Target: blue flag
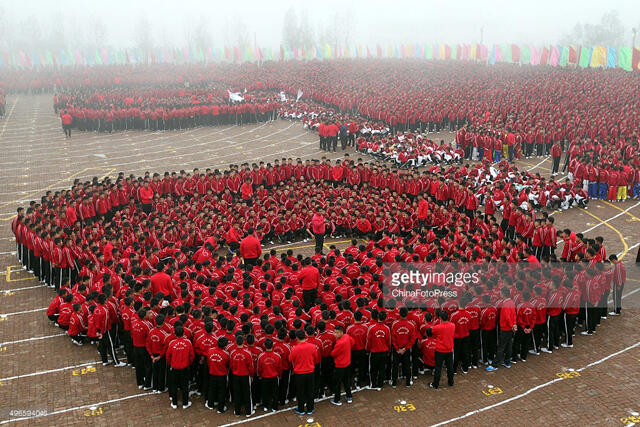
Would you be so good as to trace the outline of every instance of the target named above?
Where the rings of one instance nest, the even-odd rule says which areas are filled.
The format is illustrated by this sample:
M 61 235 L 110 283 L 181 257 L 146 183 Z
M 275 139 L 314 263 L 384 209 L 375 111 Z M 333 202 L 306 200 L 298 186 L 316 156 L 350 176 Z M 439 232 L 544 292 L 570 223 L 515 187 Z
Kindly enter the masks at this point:
M 616 68 L 617 64 L 617 52 L 615 48 L 613 47 L 607 47 L 607 62 L 606 66 L 609 68 Z

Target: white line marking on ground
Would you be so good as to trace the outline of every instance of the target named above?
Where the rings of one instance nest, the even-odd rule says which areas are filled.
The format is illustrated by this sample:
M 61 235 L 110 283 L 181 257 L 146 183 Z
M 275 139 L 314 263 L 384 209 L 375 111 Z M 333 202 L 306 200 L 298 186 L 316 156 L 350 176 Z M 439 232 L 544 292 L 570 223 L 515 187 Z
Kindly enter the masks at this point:
M 564 381 L 566 378 L 557 378 L 538 385 L 522 393 L 491 405 L 468 412 L 461 416 L 455 417 L 445 421 L 432 425 L 432 427 L 436 427 L 444 425 L 464 419 L 476 414 L 478 414 L 514 401 L 526 396 L 538 390 L 546 387 L 559 381 Z M 581 372 L 588 368 L 599 364 L 611 358 L 637 347 L 640 346 L 640 341 L 634 344 L 591 363 L 577 370 L 579 372 Z
M 153 395 L 153 391 L 148 393 L 142 393 L 124 397 L 86 405 L 79 406 L 71 408 L 63 409 L 32 417 L 24 417 L 0 421 L 0 425 L 2 424 L 6 424 L 29 419 L 36 418 L 46 417 L 74 411 L 87 408 L 104 406 L 105 405 L 118 402 L 136 398 L 140 397 Z
M 53 369 L 43 371 L 39 371 L 27 374 L 12 376 L 13 377 L 0 378 L 0 382 L 12 381 L 18 379 L 25 378 L 63 371 L 67 370 L 80 368 L 83 367 L 96 365 L 102 362 L 93 361 L 91 361 L 93 362 L 88 362 L 76 365 Z
M 533 166 L 528 169 L 526 169 L 526 172 L 530 171 L 536 168 L 549 159 L 549 156 L 546 156 L 545 158 L 534 166 Z
M 33 289 L 46 287 L 47 286 L 43 284 L 39 284 L 39 285 L 27 287 L 12 289 L 1 290 L 0 293 L 7 293 L 20 291 L 29 290 Z
M 617 218 L 626 213 L 630 210 L 640 205 L 640 201 L 634 205 L 630 207 L 610 218 L 593 226 L 586 230 L 582 232 L 583 234 L 593 230 L 594 229 L 612 220 Z
M 0 318 L 5 318 L 9 316 L 13 316 L 18 315 L 31 313 L 40 311 L 44 311 L 48 309 L 48 307 L 43 307 L 45 308 L 40 308 L 36 309 L 28 310 L 17 312 L 0 314 Z
M 48 336 L 35 337 L 24 339 L 17 340 L 0 343 L 0 347 L 7 345 L 23 343 L 24 342 L 28 342 L 47 339 L 67 335 L 66 333 L 57 333 L 59 334 L 47 335 Z

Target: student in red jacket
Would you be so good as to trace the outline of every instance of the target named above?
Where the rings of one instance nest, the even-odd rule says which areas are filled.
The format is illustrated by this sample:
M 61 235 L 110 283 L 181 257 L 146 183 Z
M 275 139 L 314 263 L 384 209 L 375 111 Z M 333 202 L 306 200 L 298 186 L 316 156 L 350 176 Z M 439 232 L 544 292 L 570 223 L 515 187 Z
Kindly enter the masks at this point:
M 516 314 L 515 304 L 510 297 L 510 289 L 504 286 L 501 290 L 502 302 L 499 311 L 498 344 L 496 357 L 491 365 L 486 368 L 486 371 L 491 372 L 498 369 L 498 362 L 500 361 L 501 365 L 507 368 L 511 367 L 510 363 L 514 332 L 517 331 Z
M 346 396 L 347 403 L 352 403 L 351 382 L 351 350 L 355 340 L 349 335 L 344 333 L 344 327 L 341 325 L 335 325 L 334 334 L 337 339 L 331 354 L 334 360 L 335 369 L 333 374 L 334 394 L 334 398 L 331 403 L 338 406 L 342 405 L 341 398 L 341 388 L 344 387 Z
M 239 223 L 234 222 L 233 226 L 226 232 L 224 236 L 226 244 L 229 246 L 229 250 L 233 253 L 238 252 L 240 245 L 241 233 L 240 235 Z
M 247 203 L 248 206 L 253 206 L 253 204 L 252 200 L 254 192 L 253 190 L 253 186 L 251 182 L 251 179 L 247 178 L 243 184 L 242 184 L 240 189 L 241 195 L 242 200 Z
M 152 328 L 151 320 L 153 315 L 153 311 L 142 308 L 137 313 L 131 321 L 131 330 L 130 330 L 133 346 L 134 363 L 136 372 L 136 377 L 138 388 L 146 390 L 151 390 L 152 374 L 152 363 L 151 358 L 147 350 L 147 338 Z
M 65 138 L 69 138 L 71 137 L 71 133 L 73 118 L 66 110 L 61 113 L 61 121 L 63 129 L 65 136 Z
M 253 403 L 251 399 L 251 392 L 250 379 L 254 374 L 254 368 L 253 357 L 250 351 L 244 346 L 245 340 L 243 335 L 238 335 L 235 340 L 236 345 L 235 349 L 230 352 L 230 369 L 232 376 L 232 385 L 234 409 L 235 415 L 239 416 L 243 407 L 244 407 L 247 418 L 253 414 Z
M 480 314 L 480 325 L 482 341 L 482 361 L 486 364 L 492 362 L 495 356 L 496 351 L 497 335 L 496 331 L 497 311 L 495 307 L 491 303 L 491 296 L 485 293 L 482 297 L 482 301 L 483 307 Z
M 386 367 L 387 356 L 391 346 L 391 332 L 389 328 L 385 323 L 388 314 L 384 311 L 379 312 L 374 310 L 371 314 L 372 321 L 373 323 L 369 329 L 367 336 L 366 349 L 370 354 L 370 371 L 371 387 L 379 391 L 382 389 Z
M 307 258 L 302 261 L 304 266 L 298 275 L 298 279 L 301 286 L 305 310 L 309 310 L 315 303 L 318 287 L 320 283 L 320 275 L 317 268 L 311 264 L 311 258 Z
M 517 308 L 517 330 L 515 340 L 515 353 L 512 357 L 515 359 L 519 357 L 521 361 L 525 362 L 528 354 L 530 344 L 532 343 L 532 332 L 535 325 L 536 317 L 536 310 L 530 301 L 531 297 L 530 293 L 527 291 L 522 292 L 522 301 Z
M 551 154 L 553 162 L 552 165 L 552 173 L 551 175 L 552 177 L 558 174 L 560 161 L 562 153 L 562 149 L 560 144 L 559 141 L 555 141 L 551 148 Z
M 183 410 L 191 406 L 189 399 L 189 367 L 195 358 L 195 354 L 191 343 L 188 339 L 184 337 L 184 328 L 181 326 L 175 326 L 174 331 L 175 339 L 169 344 L 166 354 L 167 365 L 169 366 L 169 389 L 171 400 L 171 407 L 177 410 L 177 398 L 178 386 L 182 392 Z
M 435 358 L 435 367 L 433 381 L 428 385 L 432 388 L 437 389 L 439 385 L 443 364 L 445 364 L 447 369 L 447 374 L 448 384 L 451 388 L 454 384 L 454 372 L 453 359 L 454 337 L 456 327 L 453 323 L 448 321 L 448 313 L 445 309 L 438 312 L 441 321 L 439 324 L 427 329 L 426 333 L 428 337 L 433 337 L 436 339 Z
M 258 356 L 257 363 L 257 375 L 260 379 L 261 389 L 261 398 L 263 406 L 265 412 L 278 410 L 278 379 L 281 375 L 282 371 L 282 361 L 280 355 L 273 351 L 273 339 L 267 338 L 264 343 L 264 347 L 265 351 Z
M 166 351 L 166 340 L 169 335 L 165 329 L 165 314 L 158 314 L 155 318 L 155 327 L 148 333 L 146 341 L 146 349 L 151 359 L 152 367 L 152 382 L 155 394 L 165 392 L 166 376 L 166 361 L 165 357 Z
M 352 373 L 356 379 L 354 381 L 357 388 L 363 387 L 368 380 L 368 362 L 365 348 L 368 330 L 368 328 L 363 322 L 363 312 L 357 309 L 354 315 L 354 323 L 347 327 L 346 333 L 352 337 L 354 341 L 352 347 L 352 353 L 351 357 L 352 363 Z
M 392 357 L 392 388 L 397 386 L 398 373 L 400 364 L 402 364 L 402 370 L 406 387 L 410 387 L 412 383 L 411 378 L 410 362 L 411 350 L 415 342 L 416 332 L 414 324 L 407 319 L 408 310 L 405 306 L 399 309 L 400 318 L 392 323 L 391 330 L 391 338 L 393 350 Z
M 313 414 L 314 410 L 314 399 L 315 381 L 314 377 L 315 365 L 318 349 L 312 344 L 308 342 L 305 332 L 299 328 L 296 333 L 297 344 L 290 350 L 289 359 L 293 366 L 296 393 L 297 397 L 298 405 L 295 411 L 297 415 Z
M 82 346 L 86 337 L 86 327 L 83 319 L 82 310 L 82 303 L 75 303 L 73 306 L 73 312 L 70 318 L 68 333 L 71 338 L 73 343 L 77 345 Z
M 208 409 L 213 409 L 217 402 L 217 412 L 222 413 L 226 411 L 227 379 L 229 368 L 229 355 L 225 349 L 228 344 L 228 340 L 225 336 L 218 338 L 217 346 L 208 350 L 207 357 L 207 362 L 209 369 L 209 383 L 207 401 L 205 405 Z
M 172 278 L 168 274 L 164 272 L 165 265 L 160 261 L 156 266 L 157 272 L 150 278 L 151 284 L 151 289 L 154 295 L 161 292 L 166 299 L 166 297 L 173 298 L 173 282 Z
M 108 356 L 109 354 L 112 358 L 115 367 L 122 367 L 126 366 L 126 363 L 120 362 L 117 356 L 111 335 L 112 324 L 110 320 L 111 315 L 107 306 L 107 295 L 103 293 L 97 296 L 97 304 L 93 312 L 94 321 L 96 332 L 96 337 L 100 340 L 98 347 L 104 367 L 105 366 L 109 365 Z
M 244 263 L 252 267 L 258 262 L 261 255 L 262 254 L 260 241 L 255 237 L 254 233 L 254 229 L 252 227 L 247 230 L 248 235 L 240 241 L 240 256 L 244 259 Z
M 152 205 L 154 194 L 154 192 L 150 185 L 148 181 L 144 182 L 144 186 L 139 189 L 139 195 L 141 206 L 141 208 L 147 215 L 151 213 L 152 209 Z
M 68 330 L 70 322 L 71 316 L 74 312 L 73 307 L 73 295 L 69 293 L 64 296 L 64 302 L 60 306 L 59 311 L 59 315 L 57 321 L 59 327 L 64 330 Z

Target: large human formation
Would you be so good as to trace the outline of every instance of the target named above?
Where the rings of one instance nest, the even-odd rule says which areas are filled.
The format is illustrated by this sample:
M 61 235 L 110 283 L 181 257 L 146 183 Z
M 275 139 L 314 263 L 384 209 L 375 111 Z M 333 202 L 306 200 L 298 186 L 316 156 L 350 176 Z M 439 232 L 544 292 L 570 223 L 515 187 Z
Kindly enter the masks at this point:
M 438 388 L 441 364 L 448 364 L 448 385 L 453 385 L 453 374 L 487 363 L 489 370 L 526 360 L 528 356 L 572 346 L 576 321 L 589 336 L 606 315 L 609 292 L 614 291 L 614 314 L 620 314 L 620 297 L 625 281 L 624 265 L 606 254 L 602 238 L 591 239 L 567 229 L 556 233 L 553 218 L 520 203 L 519 190 L 508 182 L 499 183 L 503 215 L 480 211 L 476 193 L 491 187 L 473 181 L 460 165 L 439 173 L 390 171 L 379 165 L 349 160 L 332 165 L 328 160 L 304 163 L 287 159 L 268 165 L 233 165 L 227 170 L 124 177 L 75 183 L 71 190 L 49 193 L 19 212 L 12 225 L 17 238 L 19 258 L 30 271 L 57 291 L 46 315 L 69 334 L 74 343 L 96 342 L 104 364 L 124 365 L 117 350 L 122 347 L 128 363 L 135 367 L 138 387 L 162 393 L 169 383 L 173 407 L 177 407 L 177 388 L 181 388 L 183 406 L 189 407 L 189 390 L 205 395 L 207 407 L 223 412 L 230 401 L 236 414 L 250 415 L 258 404 L 271 411 L 297 396 L 299 413 L 313 413 L 313 399 L 331 392 L 334 404 L 341 404 L 340 387 L 344 387 L 350 404 L 352 387 L 382 388 L 388 379 L 394 388 L 402 377 L 407 387 L 423 371 L 435 369 L 433 387 Z M 384 295 L 385 270 L 390 262 L 437 263 L 459 271 L 476 272 L 482 279 L 475 283 L 428 284 L 433 295 L 421 300 L 398 300 Z M 252 235 L 263 243 L 298 240 L 310 234 L 312 212 L 326 217 L 326 235 L 356 238 L 344 252 L 332 247 L 325 255 L 319 247 L 312 258 L 291 252 L 261 254 L 261 245 L 248 254 L 241 241 Z M 564 240 L 561 255 L 555 253 L 556 238 Z M 558 270 L 560 260 L 568 263 L 563 270 Z M 350 339 L 340 341 L 342 329 Z M 531 268 L 516 268 L 525 261 Z
M 267 119 L 273 119 L 279 92 L 305 94 L 299 102 L 279 103 L 278 114 L 319 132 L 320 148 L 330 151 L 350 145 L 381 160 L 391 160 L 406 171 L 346 156 L 343 161 L 278 159 L 271 163 L 232 165 L 227 169 L 144 175 L 75 183 L 70 190 L 52 193 L 20 210 L 12 223 L 20 261 L 42 281 L 58 291 L 46 314 L 79 345 L 94 340 L 104 363 L 122 367 L 120 347 L 136 371 L 137 386 L 163 393 L 168 383 L 174 409 L 181 389 L 183 406 L 188 408 L 190 391 L 205 395 L 207 407 L 223 412 L 231 401 L 236 414 L 252 414 L 258 402 L 271 411 L 297 396 L 297 413 L 314 413 L 314 399 L 330 391 L 337 406 L 344 387 L 348 404 L 352 402 L 351 387 L 396 387 L 400 377 L 408 387 L 419 374 L 433 369 L 432 387 L 438 388 L 443 364 L 447 366 L 447 382 L 452 387 L 455 372 L 466 373 L 485 362 L 488 372 L 564 347 L 571 348 L 577 323 L 590 336 L 608 312 L 608 297 L 613 292 L 613 315 L 620 314 L 626 271 L 615 255 L 607 256 L 601 236 L 593 239 L 565 228 L 558 232 L 545 208 L 584 207 L 591 197 L 619 200 L 638 193 L 638 91 L 624 90 L 637 84 L 637 76 L 619 71 L 601 71 L 383 60 L 200 66 L 99 67 L 60 74 L 12 75 L 8 89 L 38 91 L 50 82 L 56 86 L 55 108 L 61 110 L 63 124 L 88 130 L 165 129 L 223 123 L 211 117 L 217 106 L 225 124 L 252 118 L 250 109 L 268 105 Z M 387 278 L 402 263 L 434 265 L 436 270 L 472 274 L 481 279 L 472 283 L 426 282 L 427 297 L 416 299 L 390 296 Z M 354 239 L 344 252 L 333 247 L 325 254 L 321 243 L 310 257 L 272 250 L 262 255 L 263 245 L 296 241 L 313 236 L 322 243 L 323 235 Z M 516 169 L 513 159 L 550 155 L 554 161 L 551 179 Z M 456 131 L 455 145 L 431 140 L 430 132 Z M 225 102 L 225 90 L 245 93 L 246 102 L 235 105 Z M 557 182 L 563 152 L 569 181 Z M 554 252 L 562 240 L 562 255 Z
M 339 138 L 343 149 L 359 136 L 358 149 L 404 167 L 454 161 L 462 159 L 498 161 L 547 156 L 552 158 L 552 176 L 566 175 L 566 190 L 580 186 L 590 197 L 614 201 L 640 197 L 640 137 L 637 131 L 639 118 L 632 107 L 639 101 L 636 92 L 624 89 L 638 83 L 636 74 L 615 70 L 595 73 L 589 70 L 518 67 L 507 65 L 492 68 L 474 64 L 387 60 L 383 61 L 362 60 L 315 63 L 267 63 L 260 67 L 231 65 L 170 67 L 165 65 L 132 70 L 122 66 L 107 70 L 97 67 L 90 74 L 57 76 L 56 84 L 60 89 L 54 99 L 55 109 L 67 112 L 62 121 L 72 119 L 72 128 L 101 131 L 136 129 L 162 130 L 207 125 L 244 123 L 274 119 L 277 109 L 280 117 L 301 119 L 306 127 L 322 132 L 332 124 L 339 128 L 333 134 L 320 136 L 330 140 L 335 151 Z M 456 131 L 455 146 L 430 141 L 424 134 L 441 130 Z M 228 100 L 228 88 L 247 88 L 246 101 L 236 104 Z M 305 95 L 299 102 L 276 103 L 282 91 L 294 94 L 299 90 Z M 467 84 L 475 90 L 462 90 Z

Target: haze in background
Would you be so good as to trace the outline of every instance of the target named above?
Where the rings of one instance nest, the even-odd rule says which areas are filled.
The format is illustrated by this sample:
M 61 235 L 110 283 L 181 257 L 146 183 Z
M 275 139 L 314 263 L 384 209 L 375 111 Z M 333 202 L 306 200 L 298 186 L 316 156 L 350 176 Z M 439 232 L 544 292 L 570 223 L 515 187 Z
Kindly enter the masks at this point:
M 495 1 L 459 0 L 455 2 L 404 0 L 390 1 L 370 0 L 305 2 L 281 0 L 260 1 L 176 0 L 124 0 L 94 1 L 66 0 L 59 2 L 48 0 L 2 0 L 0 4 L 0 49 L 17 50 L 101 47 L 181 47 L 186 45 L 217 46 L 245 44 L 268 46 L 303 44 L 355 44 L 370 45 L 396 43 L 525 43 L 537 45 L 561 43 L 631 45 L 633 27 L 640 29 L 640 0 L 581 1 L 577 0 Z

